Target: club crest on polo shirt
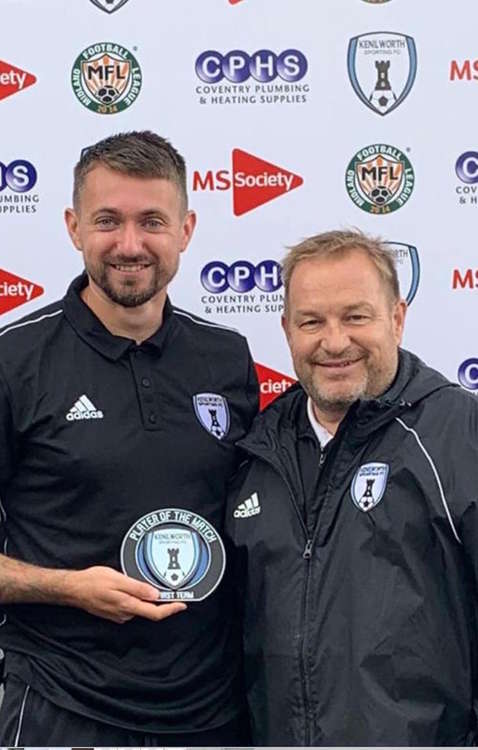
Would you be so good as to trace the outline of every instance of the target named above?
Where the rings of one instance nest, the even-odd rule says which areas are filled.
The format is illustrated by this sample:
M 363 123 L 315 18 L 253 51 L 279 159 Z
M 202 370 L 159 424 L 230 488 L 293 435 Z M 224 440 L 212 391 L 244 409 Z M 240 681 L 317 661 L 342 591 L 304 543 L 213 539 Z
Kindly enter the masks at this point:
M 389 465 L 384 463 L 373 462 L 362 465 L 356 473 L 352 481 L 351 488 L 351 493 L 352 499 L 357 508 L 364 512 L 368 512 L 374 508 L 383 498 L 387 484 L 389 469 Z
M 229 433 L 230 423 L 230 419 L 229 408 L 226 400 L 223 396 L 212 393 L 201 393 L 193 396 L 194 411 L 199 422 L 208 432 L 219 440 L 223 439 Z
M 143 516 L 130 527 L 123 540 L 120 555 L 123 572 L 134 579 L 148 582 L 157 588 L 161 601 L 201 601 L 210 595 L 220 583 L 224 572 L 226 559 L 223 542 L 216 530 L 207 520 L 195 513 L 180 508 L 166 508 L 150 512 Z

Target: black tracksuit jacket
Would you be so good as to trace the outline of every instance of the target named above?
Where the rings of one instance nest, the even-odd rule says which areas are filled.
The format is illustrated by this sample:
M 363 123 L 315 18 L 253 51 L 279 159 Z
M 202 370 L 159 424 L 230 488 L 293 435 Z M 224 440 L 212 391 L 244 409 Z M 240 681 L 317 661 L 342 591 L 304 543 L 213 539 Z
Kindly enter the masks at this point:
M 250 457 L 239 473 L 229 499 L 226 522 L 228 533 L 236 548 L 237 573 L 244 610 L 245 666 L 255 745 L 297 746 L 456 745 L 476 744 L 476 584 L 478 572 L 478 401 L 403 350 L 396 381 L 380 399 L 353 404 L 332 442 L 325 449 L 314 498 L 318 507 L 316 525 L 308 531 L 305 516 L 308 501 L 299 470 L 300 433 L 298 426 L 305 413 L 306 397 L 300 386 L 294 386 L 257 418 L 248 437 L 239 443 Z M 380 465 L 373 492 L 366 482 L 370 466 Z M 369 508 L 360 505 L 367 493 L 371 499 Z

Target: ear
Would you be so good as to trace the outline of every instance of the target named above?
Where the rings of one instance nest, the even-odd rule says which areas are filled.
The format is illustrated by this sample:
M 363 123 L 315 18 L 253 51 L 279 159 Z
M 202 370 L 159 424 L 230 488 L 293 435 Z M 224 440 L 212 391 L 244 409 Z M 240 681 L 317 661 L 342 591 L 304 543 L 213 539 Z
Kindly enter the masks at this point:
M 283 313 L 281 317 L 281 322 L 282 328 L 286 337 L 287 341 L 289 341 L 289 322 L 286 313 Z
M 79 234 L 79 220 L 77 214 L 74 209 L 70 208 L 66 208 L 64 214 L 65 223 L 70 237 L 74 245 L 77 250 L 82 251 Z
M 396 340 L 397 345 L 400 345 L 402 340 L 407 309 L 407 305 L 406 300 L 402 299 L 395 303 L 392 317 L 393 323 L 394 333 Z
M 197 219 L 196 214 L 193 210 L 188 210 L 185 215 L 181 232 L 182 236 L 180 250 L 180 252 L 184 252 L 188 246 L 193 234 L 196 225 Z

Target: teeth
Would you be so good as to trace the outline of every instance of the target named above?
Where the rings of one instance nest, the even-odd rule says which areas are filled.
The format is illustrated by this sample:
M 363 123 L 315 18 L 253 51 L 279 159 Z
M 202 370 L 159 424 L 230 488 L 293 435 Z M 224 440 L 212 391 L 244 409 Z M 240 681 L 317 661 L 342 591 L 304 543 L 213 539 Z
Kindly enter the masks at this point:
M 148 266 L 142 265 L 114 265 L 113 267 L 117 270 L 126 272 L 130 271 L 131 272 L 136 272 L 141 270 L 147 267 Z

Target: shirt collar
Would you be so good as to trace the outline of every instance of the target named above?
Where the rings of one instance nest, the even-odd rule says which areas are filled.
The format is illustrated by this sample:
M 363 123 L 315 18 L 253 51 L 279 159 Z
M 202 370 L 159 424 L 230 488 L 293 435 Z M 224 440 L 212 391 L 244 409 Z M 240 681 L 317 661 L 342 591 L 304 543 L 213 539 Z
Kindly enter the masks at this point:
M 89 281 L 85 272 L 71 282 L 64 299 L 64 311 L 67 319 L 79 336 L 90 346 L 101 354 L 112 360 L 117 360 L 127 351 L 131 348 L 138 348 L 135 341 L 125 337 L 113 335 L 87 305 L 83 301 L 79 294 Z M 151 347 L 161 352 L 174 327 L 174 318 L 172 306 L 167 297 L 164 308 L 162 324 L 154 334 L 141 343 L 141 347 Z
M 308 397 L 307 404 L 307 414 L 311 425 L 322 449 L 332 440 L 334 436 L 328 432 L 328 430 L 319 423 L 316 418 L 313 409 L 312 405 L 312 401 L 310 397 Z

